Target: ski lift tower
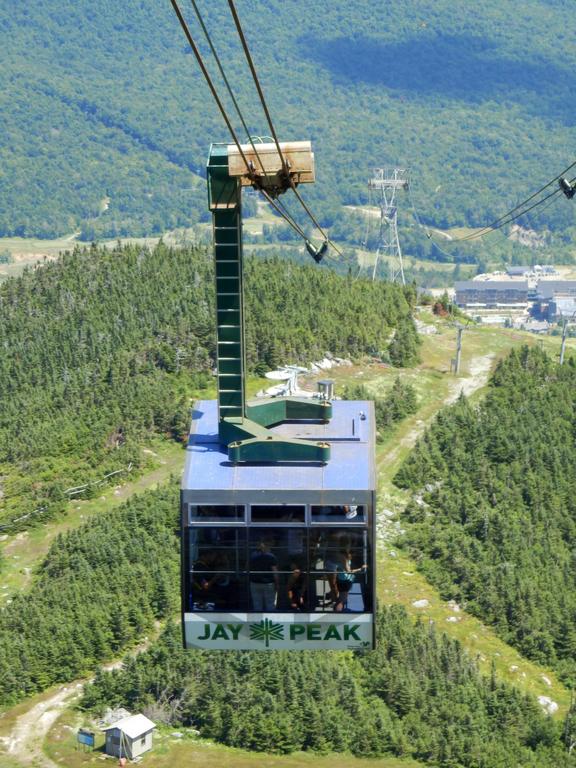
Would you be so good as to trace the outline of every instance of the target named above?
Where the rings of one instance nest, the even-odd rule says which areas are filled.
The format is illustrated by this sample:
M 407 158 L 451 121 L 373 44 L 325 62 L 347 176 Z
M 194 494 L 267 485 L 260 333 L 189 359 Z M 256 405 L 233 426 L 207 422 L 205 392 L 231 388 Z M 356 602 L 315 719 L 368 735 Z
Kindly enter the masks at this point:
M 396 167 L 374 168 L 374 174 L 368 183 L 370 192 L 375 191 L 377 203 L 380 208 L 380 220 L 379 239 L 373 271 L 372 279 L 375 280 L 378 263 L 381 255 L 388 256 L 390 278 L 392 282 L 400 282 L 405 285 L 401 248 L 399 241 L 397 225 L 397 211 L 396 194 L 400 189 L 407 190 L 409 185 L 409 169 Z

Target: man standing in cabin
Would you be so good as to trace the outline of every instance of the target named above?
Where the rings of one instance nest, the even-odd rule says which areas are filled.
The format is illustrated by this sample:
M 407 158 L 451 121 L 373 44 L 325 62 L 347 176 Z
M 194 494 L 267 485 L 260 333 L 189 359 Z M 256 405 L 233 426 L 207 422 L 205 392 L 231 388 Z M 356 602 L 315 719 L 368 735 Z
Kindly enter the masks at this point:
M 279 586 L 278 565 L 276 556 L 271 551 L 271 540 L 262 538 L 258 544 L 257 550 L 252 553 L 250 560 L 250 590 L 252 606 L 252 610 L 260 612 L 274 611 L 276 607 L 276 600 Z

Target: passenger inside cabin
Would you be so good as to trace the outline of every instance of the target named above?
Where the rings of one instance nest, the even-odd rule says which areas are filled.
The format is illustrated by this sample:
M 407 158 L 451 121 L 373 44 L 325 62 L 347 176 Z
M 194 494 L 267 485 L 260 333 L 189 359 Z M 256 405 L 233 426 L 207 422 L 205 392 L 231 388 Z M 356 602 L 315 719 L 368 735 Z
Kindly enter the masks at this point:
M 303 611 L 307 610 L 307 593 L 306 576 L 298 562 L 293 561 L 290 566 L 291 572 L 287 582 L 287 595 L 290 608 L 294 611 Z
M 342 550 L 335 559 L 332 565 L 335 569 L 329 576 L 329 582 L 331 587 L 334 604 L 334 611 L 339 612 L 348 610 L 348 597 L 351 589 L 356 580 L 356 574 L 364 572 L 367 568 L 366 563 L 358 568 L 352 568 L 352 554 L 350 550 Z
M 260 539 L 257 548 L 250 556 L 250 593 L 252 610 L 266 612 L 275 610 L 279 585 L 278 564 L 277 558 L 271 551 L 271 539 Z
M 229 593 L 231 584 L 229 559 L 227 553 L 216 550 L 210 550 L 202 553 L 194 564 L 192 576 L 192 600 L 196 610 L 219 610 L 224 609 L 228 606 L 230 597 Z

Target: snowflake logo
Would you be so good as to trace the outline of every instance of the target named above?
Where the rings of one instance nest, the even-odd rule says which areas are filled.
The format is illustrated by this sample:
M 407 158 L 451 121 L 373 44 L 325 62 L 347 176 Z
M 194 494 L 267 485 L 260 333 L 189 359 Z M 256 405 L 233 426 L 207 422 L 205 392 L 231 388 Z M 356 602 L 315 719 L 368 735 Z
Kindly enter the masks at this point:
M 268 649 L 271 641 L 284 639 L 284 629 L 282 624 L 276 623 L 269 619 L 265 619 L 257 623 L 250 625 L 250 639 L 266 642 L 264 643 Z

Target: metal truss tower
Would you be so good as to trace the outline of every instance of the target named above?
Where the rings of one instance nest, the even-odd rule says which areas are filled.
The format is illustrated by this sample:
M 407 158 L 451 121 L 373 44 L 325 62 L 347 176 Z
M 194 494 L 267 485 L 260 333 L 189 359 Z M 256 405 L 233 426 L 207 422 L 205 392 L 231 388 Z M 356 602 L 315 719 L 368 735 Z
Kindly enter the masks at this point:
M 405 285 L 402 255 L 398 234 L 397 223 L 397 208 L 396 197 L 397 191 L 402 189 L 407 190 L 409 185 L 409 172 L 408 168 L 388 167 L 374 169 L 374 174 L 368 183 L 371 199 L 373 200 L 372 193 L 375 193 L 375 202 L 380 208 L 379 237 L 372 277 L 374 281 L 380 256 L 387 257 L 390 279 L 393 282 L 399 281 Z

